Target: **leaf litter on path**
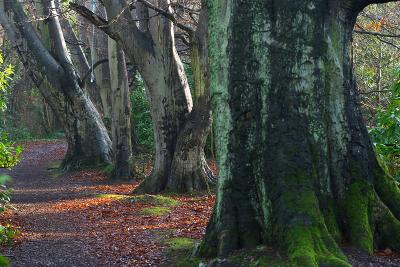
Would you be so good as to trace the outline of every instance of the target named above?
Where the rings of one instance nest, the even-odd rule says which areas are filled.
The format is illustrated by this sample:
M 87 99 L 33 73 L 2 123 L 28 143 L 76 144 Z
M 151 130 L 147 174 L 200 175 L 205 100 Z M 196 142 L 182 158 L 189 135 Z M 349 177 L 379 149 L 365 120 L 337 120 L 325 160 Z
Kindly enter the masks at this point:
M 207 195 L 191 196 L 171 196 L 175 205 L 167 205 L 169 212 L 161 215 L 144 214 L 141 210 L 156 208 L 164 205 L 159 201 L 147 201 L 150 197 L 139 197 L 140 201 L 130 201 L 130 194 L 139 182 L 112 182 L 98 170 L 77 171 L 54 178 L 51 174 L 55 167 L 48 168 L 52 163 L 62 160 L 67 148 L 63 141 L 25 142 L 22 163 L 9 173 L 14 178 L 11 185 L 14 189 L 12 204 L 15 209 L 7 213 L 7 221 L 19 227 L 19 233 L 12 246 L 1 248 L 2 253 L 9 255 L 14 266 L 161 266 L 167 262 L 166 247 L 165 240 L 176 237 L 186 237 L 199 240 L 203 234 L 214 203 L 214 196 Z

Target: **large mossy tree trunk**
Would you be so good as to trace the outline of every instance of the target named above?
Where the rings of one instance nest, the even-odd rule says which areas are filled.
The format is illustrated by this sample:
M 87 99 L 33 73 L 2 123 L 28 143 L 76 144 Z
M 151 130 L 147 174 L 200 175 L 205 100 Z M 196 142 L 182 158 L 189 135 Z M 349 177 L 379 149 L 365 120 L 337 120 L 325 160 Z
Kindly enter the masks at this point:
M 211 66 L 211 84 L 214 113 L 216 117 L 217 151 L 219 174 L 217 201 L 203 241 L 199 249 L 200 255 L 208 257 L 223 257 L 237 249 L 254 247 L 261 244 L 267 244 L 286 253 L 293 266 L 349 266 L 339 246 L 343 240 L 371 254 L 375 248 L 385 248 L 400 249 L 400 191 L 398 183 L 384 173 L 377 163 L 367 130 L 360 112 L 350 53 L 353 26 L 358 12 L 373 1 L 327 1 L 323 0 L 289 1 L 256 0 L 251 3 L 241 0 L 208 1 L 209 13 L 209 46 Z
M 43 0 L 43 5 L 51 14 L 48 20 L 48 33 L 52 42 L 52 47 L 51 51 L 46 47 L 26 17 L 20 2 L 16 1 L 0 1 L 1 15 L 1 22 L 5 29 L 7 34 L 25 65 L 30 71 L 32 77 L 42 94 L 62 123 L 65 131 L 68 143 L 68 150 L 63 163 L 65 168 L 72 168 L 90 165 L 94 165 L 111 162 L 111 143 L 105 128 L 95 107 L 79 84 L 79 77 L 75 71 L 70 58 L 68 54 L 53 0 Z

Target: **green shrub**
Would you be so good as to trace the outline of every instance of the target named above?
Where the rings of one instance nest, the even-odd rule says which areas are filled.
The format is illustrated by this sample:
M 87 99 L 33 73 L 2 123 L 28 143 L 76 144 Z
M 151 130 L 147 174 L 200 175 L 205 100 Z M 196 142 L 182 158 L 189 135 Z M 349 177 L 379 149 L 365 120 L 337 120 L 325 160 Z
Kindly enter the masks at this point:
M 144 83 L 140 76 L 137 75 L 134 89 L 131 93 L 132 119 L 132 124 L 134 131 L 139 143 L 146 146 L 150 150 L 154 150 L 154 139 L 153 134 L 152 119 L 150 109 L 150 102 L 146 94 Z
M 16 165 L 20 160 L 20 156 L 22 151 L 22 147 L 15 147 L 13 143 L 8 141 L 8 135 L 4 132 L 0 131 L 0 168 L 10 168 Z M 13 67 L 9 65 L 4 67 L 3 59 L 0 54 L 0 64 L 3 65 L 0 71 L 0 112 L 4 112 L 7 106 L 8 88 L 9 82 L 11 79 L 13 72 Z M 0 213 L 4 212 L 9 204 L 11 191 L 6 187 L 5 183 L 11 179 L 5 175 L 0 175 Z M 5 244 L 9 243 L 16 233 L 14 229 L 8 225 L 0 225 L 0 244 Z M 9 266 L 10 264 L 7 258 L 3 256 L 0 256 L 0 266 Z
M 400 180 L 400 107 L 400 68 L 396 72 L 397 80 L 391 89 L 392 95 L 389 104 L 385 110 L 381 110 L 377 113 L 376 120 L 376 126 L 370 130 L 370 133 L 378 160 L 387 173 Z
M 30 140 L 34 139 L 34 138 L 27 128 L 23 127 L 8 127 L 3 130 L 5 132 L 7 132 L 9 141 L 10 140 L 16 141 L 23 140 Z

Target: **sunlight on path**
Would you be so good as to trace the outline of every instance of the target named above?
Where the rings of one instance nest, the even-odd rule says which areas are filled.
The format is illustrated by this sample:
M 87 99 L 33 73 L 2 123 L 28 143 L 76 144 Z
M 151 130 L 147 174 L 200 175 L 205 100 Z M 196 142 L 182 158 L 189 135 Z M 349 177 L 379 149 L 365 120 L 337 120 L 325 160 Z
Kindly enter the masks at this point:
M 66 150 L 66 145 L 61 141 L 27 143 L 21 164 L 10 173 L 14 179 L 11 185 L 14 189 L 12 203 L 16 210 L 12 212 L 11 221 L 20 227 L 20 233 L 12 247 L 3 248 L 2 252 L 9 256 L 14 266 L 163 266 L 167 266 L 168 260 L 165 255 L 165 240 L 179 236 L 197 239 L 201 238 L 213 206 L 214 196 L 187 197 L 177 197 L 175 202 L 180 204 L 165 207 L 166 214 L 146 214 L 141 211 L 147 209 L 161 209 L 156 204 L 148 201 L 132 201 L 129 196 L 117 197 L 121 195 L 129 195 L 138 183 L 112 183 L 98 171 L 82 171 L 54 177 L 54 162 L 61 161 Z M 147 199 L 147 197 L 138 197 L 138 199 Z

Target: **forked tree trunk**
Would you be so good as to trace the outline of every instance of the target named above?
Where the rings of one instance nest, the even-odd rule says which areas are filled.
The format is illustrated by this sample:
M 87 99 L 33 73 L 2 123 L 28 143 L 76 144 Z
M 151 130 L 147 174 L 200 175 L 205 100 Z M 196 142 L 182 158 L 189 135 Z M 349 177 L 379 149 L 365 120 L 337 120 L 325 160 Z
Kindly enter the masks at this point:
M 126 180 L 131 178 L 131 163 L 132 157 L 131 136 L 130 113 L 131 115 L 128 77 L 124 53 L 115 41 L 109 38 L 108 45 L 109 65 L 111 81 L 111 97 L 112 101 L 111 108 L 111 122 L 112 140 L 114 155 L 114 164 L 113 177 L 117 179 L 122 179 Z
M 67 52 L 61 29 L 56 13 L 52 13 L 49 19 L 49 34 L 54 45 L 54 49 L 51 54 L 36 33 L 26 16 L 19 1 L 0 2 L 0 10 L 1 22 L 14 46 L 23 61 L 30 70 L 31 76 L 45 98 L 52 107 L 53 111 L 59 116 L 65 130 L 68 143 L 68 151 L 64 163 L 65 168 L 106 163 L 111 162 L 111 143 L 97 111 L 88 97 L 79 85 L 78 78 Z M 54 2 L 50 0 L 46 0 L 42 3 L 52 12 L 56 12 Z M 10 13 L 10 18 L 6 15 L 5 10 Z
M 150 56 L 147 61 L 145 56 L 142 60 L 148 63 L 141 68 L 138 68 L 144 80 L 145 84 L 150 96 L 151 106 L 151 112 L 153 125 L 155 152 L 155 161 L 151 175 L 144 180 L 141 185 L 137 188 L 137 192 L 155 193 L 165 190 L 167 184 L 170 177 L 171 168 L 179 133 L 179 131 L 185 126 L 186 118 L 192 108 L 192 101 L 187 81 L 184 75 L 184 71 L 173 44 L 171 41 L 155 46 L 155 56 Z M 161 32 L 171 34 L 170 31 L 164 31 L 160 29 Z M 153 22 L 155 28 L 157 22 Z
M 194 123 L 193 119 L 208 115 L 206 111 L 198 114 L 191 114 L 193 104 L 186 76 L 181 62 L 175 47 L 173 25 L 168 19 L 162 16 L 155 16 L 156 12 L 137 3 L 136 12 L 141 23 L 139 27 L 132 23 L 127 24 L 123 22 L 132 20 L 132 16 L 121 2 L 109 1 L 104 1 L 109 20 L 114 20 L 110 27 L 102 27 L 110 36 L 119 42 L 130 59 L 134 63 L 143 78 L 151 99 L 151 111 L 153 122 L 155 150 L 155 162 L 152 173 L 137 189 L 136 192 L 154 193 L 166 190 L 177 191 L 189 191 L 207 188 L 207 180 L 205 159 L 202 151 L 208 131 L 209 117 L 205 117 L 205 123 Z M 161 1 L 156 5 L 166 11 L 170 8 L 169 1 Z M 200 125 L 206 129 L 199 129 Z
M 219 180 L 216 205 L 199 252 L 203 256 L 211 257 L 227 255 L 237 249 L 254 247 L 261 244 L 267 244 L 286 253 L 293 266 L 350 266 L 338 245 L 343 240 L 371 254 L 375 248 L 385 248 L 400 249 L 400 188 L 393 178 L 386 176 L 378 164 L 360 112 L 350 56 L 350 46 L 353 26 L 358 12 L 371 1 L 289 1 L 255 0 L 250 6 L 247 1 L 237 0 L 210 1 L 208 3 L 210 11 L 210 49 L 212 97 L 216 123 Z
M 171 179 L 168 180 L 167 189 L 171 191 L 180 192 L 189 192 L 194 190 L 209 189 L 210 184 L 215 178 L 207 165 L 204 149 L 209 132 L 210 132 L 212 120 L 211 115 L 211 109 L 209 93 L 209 74 L 208 65 L 207 34 L 207 11 L 204 7 L 201 11 L 196 31 L 192 34 L 190 42 L 191 47 L 191 63 L 195 86 L 193 98 L 194 100 L 194 106 L 188 117 L 184 126 L 179 134 L 171 167 L 170 174 Z

